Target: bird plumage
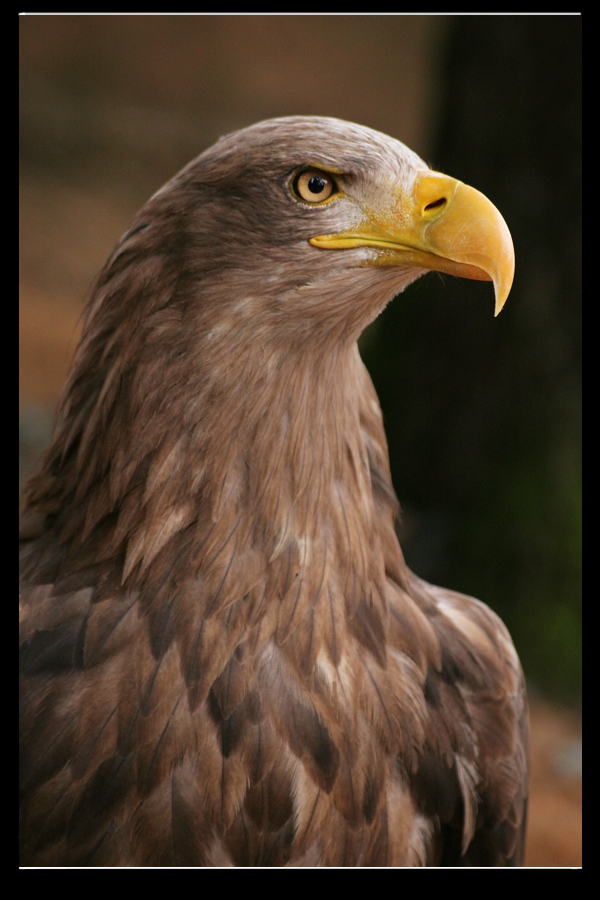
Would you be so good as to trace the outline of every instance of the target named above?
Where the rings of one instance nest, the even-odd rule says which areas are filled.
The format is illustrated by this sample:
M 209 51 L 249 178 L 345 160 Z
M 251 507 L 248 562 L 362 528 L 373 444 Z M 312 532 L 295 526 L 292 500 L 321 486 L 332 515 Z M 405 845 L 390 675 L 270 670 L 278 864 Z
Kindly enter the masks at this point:
M 511 865 L 522 863 L 527 785 L 527 721 L 523 676 L 510 637 L 500 620 L 479 601 L 423 583 L 406 566 L 393 528 L 398 514 L 379 404 L 355 339 L 391 298 L 425 270 L 412 264 L 377 264 L 381 251 L 368 245 L 328 251 L 309 244 L 313 236 L 361 226 L 365 209 L 380 208 L 391 187 L 409 193 L 424 162 L 398 142 L 365 128 L 331 119 L 296 117 L 265 122 L 223 139 L 186 167 L 144 206 L 100 273 L 85 316 L 82 340 L 59 406 L 55 435 L 28 487 L 22 522 L 22 861 L 24 865 L 203 866 L 326 866 Z M 312 206 L 294 195 L 294 172 L 304 166 L 322 166 L 341 182 L 335 202 Z

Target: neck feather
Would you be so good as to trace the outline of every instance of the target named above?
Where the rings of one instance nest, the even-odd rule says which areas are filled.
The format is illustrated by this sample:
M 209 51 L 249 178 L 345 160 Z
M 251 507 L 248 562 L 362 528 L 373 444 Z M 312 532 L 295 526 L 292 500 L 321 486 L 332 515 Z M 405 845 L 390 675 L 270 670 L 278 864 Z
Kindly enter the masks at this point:
M 47 546 L 61 544 L 60 560 L 39 566 L 38 576 L 76 588 L 72 572 L 94 572 L 97 593 L 126 589 L 140 594 L 153 615 L 173 614 L 178 628 L 197 630 L 197 622 L 227 618 L 228 635 L 259 629 L 260 644 L 274 634 L 280 644 L 290 639 L 290 650 L 300 671 L 308 676 L 322 647 L 333 664 L 338 665 L 347 627 L 362 629 L 361 641 L 382 663 L 385 652 L 385 574 L 402 572 L 404 565 L 393 527 L 396 510 L 379 404 L 355 343 L 319 353 L 301 343 L 278 353 L 269 344 L 250 346 L 229 333 L 221 346 L 218 328 L 198 334 L 184 327 L 178 310 L 160 310 L 152 316 L 154 341 L 106 332 L 89 323 L 62 405 L 55 438 L 29 491 L 29 514 L 45 516 Z M 103 581 L 97 574 L 103 567 L 112 574 Z

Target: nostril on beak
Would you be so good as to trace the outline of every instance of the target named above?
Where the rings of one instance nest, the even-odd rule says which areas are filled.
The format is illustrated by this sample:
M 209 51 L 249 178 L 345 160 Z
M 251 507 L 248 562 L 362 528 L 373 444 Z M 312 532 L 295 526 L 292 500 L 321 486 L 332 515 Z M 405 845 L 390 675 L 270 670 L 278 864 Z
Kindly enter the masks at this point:
M 446 205 L 447 201 L 447 197 L 440 197 L 440 198 L 428 204 L 424 208 L 424 212 L 428 212 L 441 209 Z

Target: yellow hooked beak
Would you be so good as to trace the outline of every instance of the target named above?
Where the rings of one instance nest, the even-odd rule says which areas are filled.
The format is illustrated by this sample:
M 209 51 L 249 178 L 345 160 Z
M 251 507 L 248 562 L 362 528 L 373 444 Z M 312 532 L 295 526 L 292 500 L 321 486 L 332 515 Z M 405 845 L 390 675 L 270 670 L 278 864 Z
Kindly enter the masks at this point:
M 493 281 L 496 295 L 495 316 L 500 312 L 511 289 L 514 273 L 514 248 L 509 230 L 499 211 L 483 194 L 471 187 L 440 173 L 426 170 L 417 173 L 411 194 L 398 193 L 383 210 L 363 208 L 365 220 L 347 232 L 315 236 L 309 240 L 312 245 L 326 249 L 342 249 L 364 246 L 376 248 L 380 251 L 371 262 L 375 265 L 415 266 L 473 279 Z

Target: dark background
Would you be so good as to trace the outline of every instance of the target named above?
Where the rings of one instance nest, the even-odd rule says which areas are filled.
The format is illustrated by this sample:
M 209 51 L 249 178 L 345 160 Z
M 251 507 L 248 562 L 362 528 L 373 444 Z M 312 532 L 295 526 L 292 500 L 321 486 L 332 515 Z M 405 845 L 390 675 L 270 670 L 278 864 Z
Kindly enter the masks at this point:
M 76 344 L 77 319 L 93 277 L 139 207 L 168 178 L 222 134 L 264 118 L 290 114 L 333 115 L 374 127 L 402 140 L 432 165 L 480 189 L 499 207 L 512 232 L 516 253 L 516 280 L 504 311 L 494 320 L 491 285 L 429 274 L 393 302 L 363 336 L 360 347 L 380 395 L 389 442 L 394 483 L 404 511 L 401 540 L 409 563 L 423 578 L 478 596 L 498 611 L 512 631 L 534 699 L 540 695 L 577 710 L 580 696 L 580 472 L 581 20 L 580 16 L 311 16 L 75 16 L 20 16 L 21 70 L 21 478 L 28 471 L 51 431 L 52 412 Z M 551 770 L 572 779 L 580 750 L 570 727 L 559 721 Z

